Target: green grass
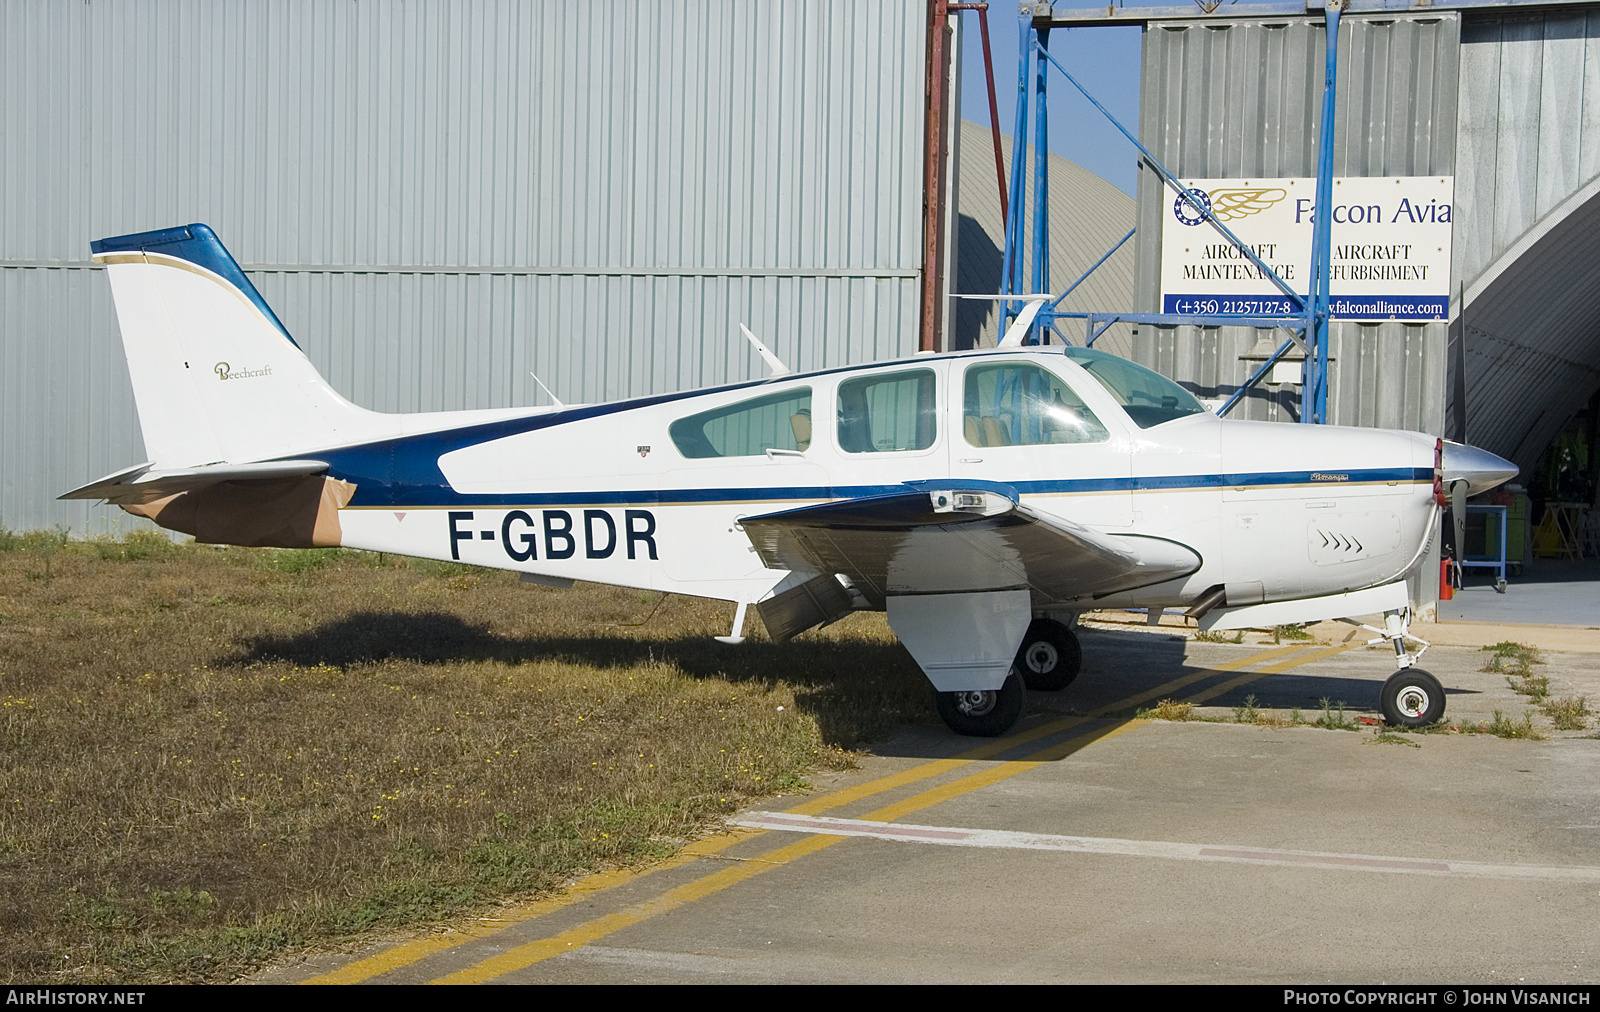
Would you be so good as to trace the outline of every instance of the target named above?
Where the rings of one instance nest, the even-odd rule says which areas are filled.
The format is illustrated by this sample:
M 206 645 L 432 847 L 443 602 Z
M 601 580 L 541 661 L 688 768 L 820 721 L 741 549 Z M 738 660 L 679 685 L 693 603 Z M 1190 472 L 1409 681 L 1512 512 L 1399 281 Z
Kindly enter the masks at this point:
M 1381 743 L 1401 745 L 1416 748 L 1421 748 L 1420 743 L 1409 739 L 1404 734 L 1389 728 L 1381 728 L 1372 740 L 1373 743 Z
M 1259 706 L 1257 698 L 1254 694 L 1248 694 L 1243 704 L 1233 708 L 1233 715 L 1235 723 L 1256 723 L 1261 717 L 1263 712 Z
M 711 642 L 727 630 L 728 604 L 582 584 L 567 592 L 523 585 L 511 574 L 336 550 L 293 552 L 183 546 L 142 536 L 81 542 L 6 533 L 0 549 L 0 893 L 0 981 L 224 981 L 292 948 L 467 915 L 502 902 L 538 896 L 589 870 L 658 859 L 757 797 L 806 789 L 812 770 L 850 765 L 850 750 L 905 723 L 937 721 L 925 681 L 879 615 L 857 615 L 779 647 L 759 635 L 738 649 Z
M 1503 712 L 1497 709 L 1493 713 L 1493 719 L 1487 722 L 1479 722 L 1475 724 L 1463 723 L 1460 728 L 1462 733 L 1475 734 L 1488 734 L 1509 739 L 1545 740 L 1546 736 L 1535 725 L 1532 710 L 1527 711 L 1520 720 L 1505 716 Z
M 1503 671 L 1507 665 L 1525 667 L 1530 665 L 1543 663 L 1542 656 L 1536 646 L 1508 641 L 1502 641 L 1496 644 L 1482 647 L 1481 651 L 1490 653 L 1491 657 L 1484 668 L 1485 671 Z

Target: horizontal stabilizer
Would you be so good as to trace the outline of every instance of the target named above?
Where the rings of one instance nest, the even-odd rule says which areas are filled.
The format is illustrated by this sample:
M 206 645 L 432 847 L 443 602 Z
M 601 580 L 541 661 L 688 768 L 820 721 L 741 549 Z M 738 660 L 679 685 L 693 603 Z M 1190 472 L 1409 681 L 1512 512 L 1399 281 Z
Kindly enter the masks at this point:
M 177 494 L 221 483 L 301 477 L 326 472 L 329 464 L 316 460 L 289 460 L 241 464 L 218 464 L 198 467 L 154 470 L 149 462 L 114 473 L 61 495 L 60 499 L 102 499 L 117 505 L 136 505 L 147 504 Z
M 745 519 L 740 522 L 764 564 L 770 568 L 845 574 L 876 607 L 891 595 L 959 593 L 1029 588 L 1036 604 L 1072 601 L 1153 584 L 1191 573 L 1201 565 L 1198 555 L 1186 547 L 1164 539 L 1106 534 L 1057 517 L 1043 515 L 993 490 L 950 488 L 852 499 Z

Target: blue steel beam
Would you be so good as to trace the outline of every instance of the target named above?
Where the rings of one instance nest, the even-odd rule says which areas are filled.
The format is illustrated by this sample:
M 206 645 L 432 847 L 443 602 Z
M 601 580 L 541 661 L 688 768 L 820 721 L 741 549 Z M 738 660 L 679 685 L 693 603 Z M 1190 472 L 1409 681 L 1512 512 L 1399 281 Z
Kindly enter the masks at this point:
M 1112 255 L 1136 234 L 1136 229 L 1131 229 L 1078 278 L 1050 303 L 1047 308 L 1055 315 L 1055 310 L 1065 298 L 1082 283 Z
M 1311 303 L 1307 308 L 1306 333 L 1309 346 L 1303 369 L 1301 422 L 1323 425 L 1327 420 L 1327 373 L 1330 306 L 1330 250 L 1332 213 L 1322 213 L 1332 207 L 1333 148 L 1340 14 L 1339 0 L 1327 0 L 1325 11 L 1325 83 L 1318 145 L 1317 208 L 1313 223 L 1313 243 L 1311 263 Z
M 1191 204 L 1289 298 L 1302 318 L 1307 350 L 1303 371 L 1301 422 L 1326 423 L 1327 409 L 1327 349 L 1329 314 L 1329 255 L 1331 215 L 1315 220 L 1309 297 L 1301 297 L 1205 207 Z M 1324 0 L 1326 35 L 1325 79 L 1318 168 L 1318 207 L 1331 207 L 1333 129 L 1335 114 L 1338 27 L 1342 8 L 1360 0 Z M 1116 321 L 1205 326 L 1284 326 L 1283 318 L 1256 318 L 1233 316 L 1184 316 L 1177 314 L 1055 314 L 1060 296 L 1044 309 L 1037 333 L 1059 332 L 1053 317 L 1087 315 L 1086 343 L 1090 343 Z M 1044 104 L 1044 62 L 1050 63 L 1134 145 L 1168 186 L 1181 194 L 1186 192 L 1175 176 L 1036 40 L 1035 45 L 1040 110 Z M 1025 128 L 1023 107 L 1030 33 L 1037 39 L 1047 39 L 1051 18 L 1048 4 L 1032 4 L 1033 20 L 1029 25 L 1030 6 L 1022 7 L 1024 24 L 1019 62 L 1019 106 L 1014 151 L 1021 146 Z M 1231 408 L 1298 339 L 1293 337 L 1231 397 L 1219 414 Z M 1036 244 L 1047 243 L 1046 205 L 1040 198 L 1041 184 L 1035 192 Z M 1046 145 L 1044 118 L 1041 114 L 1036 130 L 1036 172 L 1044 168 Z M 1010 265 L 1023 238 L 1008 227 L 1004 257 Z M 1047 252 L 1047 245 L 1035 249 L 1035 292 L 1049 280 L 1047 271 L 1041 280 L 1038 265 Z M 1308 8 L 1297 3 L 1289 5 L 1266 5 L 1283 14 L 1305 15 Z M 1002 293 L 1006 293 L 1009 271 L 1002 279 Z M 1018 176 L 1014 154 L 1014 179 Z M 1096 320 L 1105 321 L 1097 330 Z
M 1035 25 L 1066 28 L 1129 25 L 1141 26 L 1152 21 L 1232 21 L 1241 19 L 1301 17 L 1319 5 L 1299 2 L 1224 3 L 1207 0 L 1207 2 L 1178 6 L 1070 8 L 1054 9 L 1048 1 L 1024 5 L 1032 11 Z M 1592 9 L 1600 6 L 1595 0 L 1431 0 L 1350 0 L 1343 8 L 1344 15 L 1399 13 L 1435 13 L 1441 11 L 1471 11 L 1513 8 Z
M 1078 91 L 1105 116 L 1110 123 L 1139 150 L 1146 162 L 1179 195 L 1188 193 L 1177 178 L 1080 83 L 1056 59 L 1041 49 L 1038 57 L 1054 65 Z M 1197 203 L 1190 204 L 1235 246 L 1241 250 L 1256 267 L 1284 293 L 1298 309 L 1303 310 L 1307 300 L 1289 286 L 1248 246 L 1220 221 L 1214 217 L 1210 209 Z
M 1024 185 L 1028 146 L 1025 135 L 1028 112 L 1028 76 L 1029 59 L 1032 49 L 1028 39 L 1033 30 L 1027 20 L 1019 22 L 1019 60 L 1017 94 L 1010 179 L 1011 198 L 1006 223 L 1000 294 L 1024 294 L 1021 289 L 1021 253 L 1025 231 L 1027 194 Z M 999 331 L 1002 335 L 1021 310 L 1022 304 L 1010 300 L 1001 304 Z
M 1218 416 L 1225 416 L 1244 395 L 1257 384 L 1295 343 L 1291 340 L 1285 342 L 1244 384 L 1240 386 L 1216 412 Z M 1304 417 L 1304 401 L 1302 397 L 1302 421 Z
M 1050 285 L 1049 253 L 1047 67 L 1043 59 L 1035 58 L 1035 96 L 1034 183 L 1032 197 L 1034 204 L 1034 217 L 1031 247 L 1033 268 L 1031 280 L 1033 293 L 1047 293 Z M 1047 304 L 1041 307 L 1031 332 L 1033 343 L 1046 343 L 1042 337 L 1050 326 L 1054 306 Z M 1035 30 L 1037 50 L 1041 57 L 1048 55 L 1049 29 Z M 1030 340 L 1025 334 L 1025 344 Z

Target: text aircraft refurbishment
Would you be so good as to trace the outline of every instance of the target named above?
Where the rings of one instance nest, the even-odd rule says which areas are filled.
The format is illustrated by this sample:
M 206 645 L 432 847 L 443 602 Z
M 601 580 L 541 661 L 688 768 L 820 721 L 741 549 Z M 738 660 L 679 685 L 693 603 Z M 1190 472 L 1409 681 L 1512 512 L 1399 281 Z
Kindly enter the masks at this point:
M 1083 608 L 1184 608 L 1210 630 L 1382 613 L 1402 667 L 1383 688 L 1382 709 L 1390 722 L 1424 725 L 1443 715 L 1444 691 L 1404 647 L 1409 604 L 1403 578 L 1422 558 L 1449 489 L 1474 493 L 1512 477 L 1515 467 L 1490 454 L 1416 433 L 1220 420 L 1175 383 L 1125 360 L 1089 349 L 1015 346 L 791 375 L 756 341 L 775 374 L 762 380 L 599 405 L 388 415 L 353 406 L 325 383 L 210 229 L 199 224 L 95 241 L 92 252 L 109 272 L 149 461 L 90 483 L 63 497 L 104 499 L 204 542 L 283 547 L 344 546 L 516 570 L 531 582 L 562 585 L 578 579 L 728 600 L 737 604 L 733 643 L 753 603 L 777 642 L 861 608 L 880 609 L 935 687 L 942 717 L 959 734 L 999 735 L 1020 716 L 1024 688 L 1061 689 L 1076 675 L 1081 655 L 1072 627 Z

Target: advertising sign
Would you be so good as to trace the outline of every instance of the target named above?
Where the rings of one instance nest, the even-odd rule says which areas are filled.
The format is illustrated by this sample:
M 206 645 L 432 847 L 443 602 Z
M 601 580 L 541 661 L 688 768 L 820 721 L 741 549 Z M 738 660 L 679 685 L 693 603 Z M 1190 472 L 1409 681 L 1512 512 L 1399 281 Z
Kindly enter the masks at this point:
M 1201 214 L 1197 207 L 1205 206 L 1300 296 L 1308 293 L 1316 191 L 1315 178 L 1199 179 L 1184 181 L 1185 195 L 1168 194 L 1162 234 L 1161 277 L 1162 312 L 1188 314 L 1290 315 L 1292 304 L 1249 258 Z M 1351 177 L 1334 179 L 1331 234 L 1330 307 L 1333 317 L 1360 320 L 1444 320 L 1449 312 L 1453 177 Z

